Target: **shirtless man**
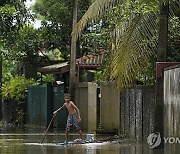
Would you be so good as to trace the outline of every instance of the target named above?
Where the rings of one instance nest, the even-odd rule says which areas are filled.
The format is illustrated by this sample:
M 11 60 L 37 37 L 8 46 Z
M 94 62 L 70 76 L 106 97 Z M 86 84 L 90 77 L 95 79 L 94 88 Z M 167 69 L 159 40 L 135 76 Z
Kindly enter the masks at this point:
M 60 108 L 53 112 L 54 115 L 56 115 L 58 111 L 59 111 L 65 106 L 67 109 L 69 113 L 67 120 L 66 129 L 66 139 L 65 144 L 67 144 L 68 136 L 68 132 L 70 131 L 70 127 L 74 125 L 76 129 L 77 130 L 78 130 L 81 140 L 82 138 L 82 132 L 80 128 L 79 123 L 81 121 L 80 112 L 78 108 L 76 106 L 70 99 L 71 99 L 71 95 L 67 93 L 65 94 L 64 95 L 65 103 Z

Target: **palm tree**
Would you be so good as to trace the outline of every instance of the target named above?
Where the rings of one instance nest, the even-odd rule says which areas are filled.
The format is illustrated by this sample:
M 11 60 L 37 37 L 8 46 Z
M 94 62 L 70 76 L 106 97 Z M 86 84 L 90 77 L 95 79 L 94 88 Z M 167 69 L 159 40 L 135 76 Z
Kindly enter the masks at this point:
M 131 83 L 134 77 L 146 66 L 149 59 L 153 54 L 154 56 L 157 49 L 158 40 L 154 39 L 155 32 L 158 28 L 157 20 L 157 11 L 152 9 L 145 12 L 141 11 L 136 14 L 130 11 L 128 15 L 128 20 L 123 20 L 118 24 L 116 26 L 113 32 L 112 31 L 113 35 L 111 43 L 112 43 L 111 51 L 111 66 L 112 70 L 110 74 L 112 80 L 116 79 L 118 87 L 122 87 Z M 86 26 L 90 22 L 98 19 L 105 13 L 112 9 L 113 7 L 125 4 L 130 1 L 120 0 L 95 0 L 81 19 L 77 24 L 72 34 L 73 38 L 78 39 Z M 155 1 L 146 1 L 146 6 L 159 5 L 159 2 Z M 150 44 L 148 44 L 143 40 L 149 40 Z M 146 0 L 141 0 L 142 4 Z

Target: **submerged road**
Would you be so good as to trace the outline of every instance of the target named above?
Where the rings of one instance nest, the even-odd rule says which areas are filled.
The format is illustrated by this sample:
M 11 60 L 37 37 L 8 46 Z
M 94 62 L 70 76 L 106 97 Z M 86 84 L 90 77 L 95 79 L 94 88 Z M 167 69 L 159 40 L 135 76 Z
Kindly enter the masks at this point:
M 119 140 L 107 141 L 103 140 L 103 142 L 95 143 L 75 144 L 61 145 L 58 143 L 63 143 L 65 139 L 65 135 L 61 133 L 49 133 L 46 137 L 42 145 L 40 143 L 44 134 L 42 133 L 9 133 L 5 134 L 1 133 L 0 136 L 0 154 L 167 154 L 171 153 L 174 154 L 179 154 L 180 152 L 176 151 L 162 150 L 154 150 L 150 148 L 149 147 L 147 143 L 142 144 L 140 143 L 134 143 L 124 139 Z M 101 136 L 97 135 L 99 136 L 95 136 L 95 139 L 98 140 L 109 138 L 109 136 Z M 78 134 L 71 134 L 69 138 L 72 140 L 78 138 Z M 173 147 L 169 149 L 173 150 Z M 84 134 L 85 138 L 86 134 Z

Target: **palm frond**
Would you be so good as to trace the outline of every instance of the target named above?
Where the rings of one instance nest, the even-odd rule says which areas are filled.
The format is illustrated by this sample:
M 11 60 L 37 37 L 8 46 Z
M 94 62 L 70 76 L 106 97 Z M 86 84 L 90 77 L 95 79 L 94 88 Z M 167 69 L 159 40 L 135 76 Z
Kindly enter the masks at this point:
M 77 24 L 72 33 L 72 36 L 76 41 L 77 39 L 81 34 L 84 28 L 87 26 L 88 22 L 93 21 L 95 20 L 105 12 L 106 12 L 110 9 L 117 4 L 121 4 L 120 2 L 124 3 L 122 2 L 125 0 L 96 0 L 89 8 L 82 18 L 81 19 Z
M 172 1 L 169 5 L 169 15 L 171 19 L 174 15 L 178 15 L 178 10 L 180 10 L 180 0 L 174 0 L 176 1 Z
M 144 68 L 149 60 L 150 56 L 154 55 L 154 49 L 151 48 L 157 47 L 157 42 L 153 38 L 154 33 L 153 35 L 154 30 L 158 27 L 155 21 L 157 17 L 151 14 L 147 14 L 143 15 L 143 14 L 137 16 L 132 15 L 130 20 L 129 21 L 125 21 L 123 22 L 115 28 L 114 33 L 114 41 L 112 47 L 112 57 L 111 66 L 112 70 L 111 75 L 111 80 L 116 79 L 118 87 L 123 87 L 128 84 L 131 83 L 135 76 Z M 146 40 L 149 40 L 149 43 L 146 42 Z M 152 44 L 154 45 L 149 45 Z

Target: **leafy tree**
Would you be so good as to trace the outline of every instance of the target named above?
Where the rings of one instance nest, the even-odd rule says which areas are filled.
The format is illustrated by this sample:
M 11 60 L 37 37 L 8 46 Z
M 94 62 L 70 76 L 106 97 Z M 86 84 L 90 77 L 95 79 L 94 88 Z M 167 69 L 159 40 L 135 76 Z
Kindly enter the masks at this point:
M 173 16 L 169 21 L 168 34 L 168 50 L 169 52 L 167 54 L 167 60 L 173 62 L 179 62 L 180 60 L 180 27 L 179 29 L 180 21 L 180 15 L 179 18 L 177 13 L 177 16 Z
M 108 19 L 103 21 L 99 21 L 99 23 L 95 24 L 90 24 L 89 28 L 83 33 L 81 38 L 80 39 L 80 47 L 81 55 L 85 55 L 89 53 L 96 52 L 100 49 L 102 48 L 104 49 L 108 49 L 109 47 L 110 38 L 111 34 L 111 25 L 112 25 L 109 21 L 108 23 Z
M 71 1 L 45 1 L 39 0 L 34 7 L 34 11 L 38 14 L 38 18 L 42 19 L 42 26 L 38 29 L 34 29 L 32 25 L 27 23 L 27 20 L 32 17 L 26 9 L 23 1 L 1 1 L 0 14 L 1 20 L 5 22 L 0 27 L 1 34 L 0 32 L 0 41 L 3 57 L 7 61 L 13 62 L 15 64 L 30 67 L 28 68 L 52 64 L 48 56 L 54 60 L 65 60 L 69 59 L 70 40 L 71 26 L 71 7 L 72 9 Z M 84 9 L 88 1 L 81 1 L 80 4 Z M 51 53 L 58 54 L 56 59 L 53 57 Z M 12 21 L 17 21 L 15 25 Z M 79 9 L 79 13 L 83 10 Z M 18 73 L 18 71 L 15 72 Z
M 31 26 L 33 25 L 23 25 L 18 31 L 14 38 L 16 38 L 14 41 L 13 45 L 7 47 L 7 50 L 3 50 L 2 54 L 5 61 L 9 61 L 11 63 L 7 64 L 10 65 L 13 61 L 13 63 L 12 67 L 16 68 L 16 71 L 13 68 L 14 72 L 12 75 L 16 72 L 16 74 L 20 74 L 22 73 L 21 68 L 24 69 L 24 68 L 32 74 L 26 75 L 28 74 L 25 75 L 27 78 L 32 77 L 36 78 L 36 67 L 40 66 L 44 66 L 46 64 L 51 64 L 49 59 L 48 56 L 42 54 L 40 55 L 41 51 L 43 53 L 42 49 L 39 47 L 41 47 L 41 43 L 38 31 Z M 7 68 L 3 68 L 3 70 L 5 69 Z M 4 77 L 6 76 L 4 75 L 3 75 Z
M 14 42 L 16 38 L 15 36 L 18 32 L 18 31 L 27 20 L 31 18 L 31 17 L 29 13 L 24 4 L 24 1 L 26 0 L 19 0 L 15 1 L 7 0 L 8 1 L 2 0 L 0 3 L 0 24 L 1 22 L 0 29 L 0 44 L 1 48 L 13 45 Z
M 51 50 L 57 49 L 62 53 L 62 57 L 66 60 L 69 60 L 70 50 L 70 45 L 72 26 L 72 1 L 70 0 L 65 0 L 67 1 L 61 0 L 54 0 L 50 1 L 42 0 L 37 0 L 35 4 L 32 8 L 32 9 L 35 13 L 37 17 L 37 18 L 41 20 L 41 27 L 37 30 L 40 32 L 42 44 L 42 47 L 48 51 Z M 89 0 L 80 0 L 79 3 L 78 15 L 80 18 L 87 8 L 89 3 Z
M 16 40 L 16 37 L 15 37 L 18 32 L 18 31 L 27 20 L 31 17 L 25 7 L 24 2 L 26 0 L 18 0 L 14 1 L 10 0 L 1 0 L 0 3 L 0 42 L 0 81 L 1 84 L 2 83 L 2 52 L 7 50 L 10 47 L 14 45 L 14 41 Z M 1 90 L 1 85 L 0 83 L 0 92 Z M 1 112 L 0 115 L 1 117 Z
M 83 12 L 89 2 L 89 0 L 82 1 L 82 0 L 78 1 L 81 7 L 80 6 L 78 10 L 77 8 L 77 0 L 70 1 L 70 0 L 65 1 L 61 0 L 54 0 L 50 1 L 42 0 L 37 0 L 36 4 L 34 5 L 33 9 L 42 21 L 42 26 L 40 30 L 45 33 L 42 33 L 44 40 L 45 45 L 44 43 L 46 49 L 52 50 L 56 48 L 60 51 L 61 51 L 65 60 L 69 60 L 69 51 L 71 51 L 70 68 L 70 78 L 69 89 L 71 93 L 73 93 L 75 78 L 75 69 L 76 49 L 76 43 L 72 37 L 71 39 L 71 35 L 72 27 L 74 27 L 77 22 L 78 15 L 82 16 L 81 15 L 81 11 Z
M 22 62 L 24 64 L 28 64 L 28 63 L 32 65 L 39 66 L 39 65 L 42 66 L 43 64 L 43 58 L 44 57 L 40 56 L 40 53 L 44 54 L 43 53 L 43 48 L 41 48 L 42 46 L 41 38 L 40 34 L 38 30 L 33 28 L 33 27 L 28 25 L 24 25 L 23 28 L 20 29 L 18 34 L 17 35 L 18 39 L 15 41 L 16 45 L 11 48 L 11 52 L 14 52 L 12 56 L 15 60 Z M 44 55 L 43 56 L 47 58 L 48 61 L 48 57 Z
M 3 61 L 2 62 L 2 83 L 9 81 L 12 77 L 18 74 L 17 70 L 18 70 L 17 66 L 18 66 L 16 62 L 16 61 L 10 59 L 6 59 L 3 57 L 2 56 Z
M 10 77 L 10 71 L 13 70 L 13 72 L 15 73 L 15 63 L 17 63 L 17 58 L 24 53 L 19 53 L 22 51 L 16 46 L 18 46 L 17 43 L 19 39 L 19 34 L 23 27 L 23 25 L 27 23 L 32 17 L 28 10 L 26 9 L 25 4 L 24 5 L 25 0 L 19 0 L 13 1 L 9 0 L 5 1 L 4 0 L 0 2 L 0 23 L 1 21 L 0 30 L 0 51 L 2 58 L 2 60 L 5 60 L 5 63 L 2 64 L 5 66 L 9 65 L 8 66 L 10 69 L 10 65 L 11 63 L 14 68 L 12 69 L 12 67 L 9 71 L 5 71 L 4 72 L 5 68 L 3 68 L 3 73 L 8 72 L 7 73 L 7 76 L 4 74 L 3 74 L 4 78 L 6 76 L 7 78 L 6 79 Z M 17 48 L 17 50 L 13 50 L 16 48 Z M 23 43 L 22 39 L 21 40 Z

